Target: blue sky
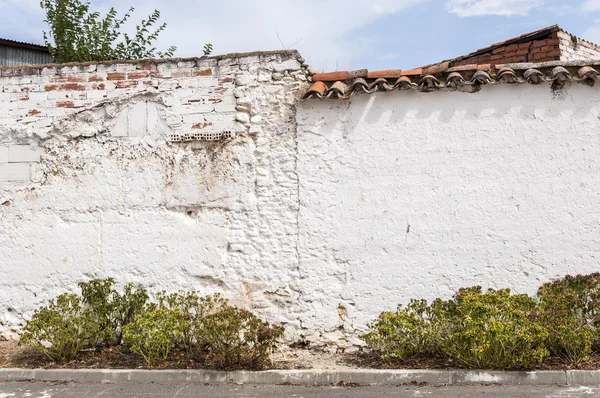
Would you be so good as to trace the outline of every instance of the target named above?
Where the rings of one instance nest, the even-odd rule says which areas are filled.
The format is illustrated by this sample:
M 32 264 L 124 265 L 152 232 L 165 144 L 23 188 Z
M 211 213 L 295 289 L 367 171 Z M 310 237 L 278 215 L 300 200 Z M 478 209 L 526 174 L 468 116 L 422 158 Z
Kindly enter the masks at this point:
M 137 8 L 132 21 L 140 20 L 156 8 L 160 10 L 169 26 L 162 36 L 158 46 L 166 47 L 172 44 L 178 46 L 177 57 L 201 56 L 203 43 L 212 42 L 216 53 L 277 49 L 289 47 L 299 49 L 310 65 L 318 70 L 377 69 L 406 69 L 461 55 L 502 40 L 557 23 L 570 33 L 600 44 L 600 0 L 361 0 L 223 0 L 217 1 L 195 0 L 91 0 L 93 8 L 106 12 L 111 5 L 123 13 L 129 4 Z M 30 42 L 41 43 L 44 15 L 39 6 L 39 0 L 0 0 L 0 37 Z

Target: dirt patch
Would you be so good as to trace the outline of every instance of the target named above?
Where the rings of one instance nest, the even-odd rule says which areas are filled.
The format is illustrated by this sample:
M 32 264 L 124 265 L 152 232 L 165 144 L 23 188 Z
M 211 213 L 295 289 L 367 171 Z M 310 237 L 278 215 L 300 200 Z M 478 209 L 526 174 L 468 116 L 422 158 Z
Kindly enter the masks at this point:
M 118 369 L 146 369 L 150 368 L 139 355 L 126 351 L 121 346 L 98 350 L 86 350 L 81 352 L 77 359 L 66 363 L 54 363 L 50 361 L 43 355 L 27 347 L 21 346 L 14 340 L 0 341 L 0 368 L 30 368 L 103 369 L 111 368 Z M 309 369 L 332 370 L 361 369 L 378 369 L 389 368 L 375 356 L 369 353 L 346 353 L 342 354 L 317 350 L 285 347 L 272 353 L 272 362 L 269 369 Z M 168 360 L 157 363 L 154 369 L 213 369 L 216 367 L 205 357 L 199 357 L 188 356 L 183 351 L 172 352 Z M 458 369 L 465 368 L 462 364 L 440 357 L 430 357 L 418 357 L 405 363 L 397 364 L 392 368 L 413 369 L 446 369 L 451 368 Z M 552 357 L 530 370 L 565 370 L 569 369 L 588 370 L 600 370 L 600 353 L 593 353 L 588 361 L 575 366 L 569 366 L 556 357 Z
M 43 355 L 27 347 L 21 346 L 15 341 L 0 341 L 0 368 L 33 368 L 104 369 L 108 368 L 121 369 L 144 369 L 149 367 L 139 355 L 125 351 L 122 346 L 108 348 L 100 350 L 83 350 L 76 359 L 66 363 L 53 363 Z M 362 367 L 361 362 L 352 356 L 302 349 L 290 349 L 286 347 L 273 353 L 270 369 L 325 369 L 329 370 L 356 369 Z M 172 353 L 166 361 L 161 361 L 155 365 L 153 369 L 214 369 L 215 367 L 208 358 L 188 356 L 184 352 L 178 351 Z

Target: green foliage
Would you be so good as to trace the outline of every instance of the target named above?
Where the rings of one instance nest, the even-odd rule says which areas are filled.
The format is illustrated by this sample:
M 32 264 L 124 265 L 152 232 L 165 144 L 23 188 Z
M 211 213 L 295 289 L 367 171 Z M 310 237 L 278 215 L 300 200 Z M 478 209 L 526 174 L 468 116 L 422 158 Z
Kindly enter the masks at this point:
M 111 8 L 105 16 L 101 16 L 99 12 L 90 12 L 90 1 L 72 0 L 41 0 L 40 6 L 47 12 L 45 22 L 49 23 L 50 31 L 44 33 L 44 38 L 55 63 L 113 60 L 120 59 L 166 58 L 172 57 L 177 47 L 170 46 L 165 52 L 156 51 L 154 44 L 160 33 L 166 29 L 166 23 L 157 25 L 161 14 L 157 9 L 137 26 L 135 34 L 131 36 L 126 33 L 121 33 L 123 26 L 130 18 L 135 8 L 130 8 L 127 13 L 120 17 L 115 9 Z
M 82 293 L 82 300 L 92 311 L 99 327 L 98 342 L 107 346 L 121 343 L 122 337 L 122 330 L 124 326 L 132 322 L 137 314 L 141 312 L 148 298 L 147 291 L 141 287 L 135 287 L 131 283 L 126 285 L 122 294 L 115 290 L 113 277 L 105 279 L 96 279 L 86 282 L 78 283 Z
M 96 339 L 99 332 L 99 328 L 90 309 L 84 307 L 79 296 L 72 294 L 62 294 L 54 300 L 50 300 L 48 306 L 40 308 L 34 312 L 32 318 L 25 327 L 20 337 L 20 342 L 31 347 L 44 354 L 53 361 L 68 361 L 74 358 L 81 349 L 87 346 Z
M 592 345 L 600 336 L 600 273 L 585 275 L 567 276 L 562 279 L 544 284 L 538 289 L 538 294 L 542 316 L 549 333 L 548 347 L 552 354 L 559 356 L 567 363 L 576 364 L 587 360 L 592 350 Z
M 456 360 L 470 368 L 500 368 L 504 369 L 527 368 L 540 362 L 550 354 L 545 346 L 548 336 L 537 310 L 537 304 L 535 300 L 525 295 L 512 295 L 508 289 L 482 291 L 480 286 L 461 290 L 450 300 L 444 301 L 438 299 L 429 305 L 424 300 L 418 301 L 414 300 L 405 308 L 401 307 L 395 312 L 382 313 L 379 318 L 369 325 L 369 332 L 362 337 L 370 348 L 389 365 L 397 364 L 411 359 L 418 355 L 427 354 L 441 355 Z
M 439 324 L 434 317 L 430 307 L 425 300 L 411 300 L 406 309 L 399 305 L 396 312 L 385 312 L 380 314 L 379 318 L 368 325 L 370 332 L 361 337 L 367 344 L 383 361 L 389 365 L 409 360 L 419 355 L 435 353 L 435 345 L 439 336 Z
M 197 334 L 197 342 L 204 342 L 210 353 L 211 358 L 218 367 L 225 369 L 236 369 L 241 368 L 260 369 L 264 367 L 268 360 L 270 350 L 275 346 L 277 339 L 283 337 L 284 331 L 283 327 L 272 326 L 248 311 L 229 306 L 220 311 L 206 316 L 202 321 L 202 325 Z
M 500 368 L 504 369 L 527 368 L 544 360 L 550 354 L 544 345 L 549 335 L 538 318 L 536 301 L 526 295 L 519 294 L 511 295 L 509 289 L 494 290 L 490 289 L 484 294 L 479 286 L 458 291 L 453 300 L 434 303 L 437 312 L 444 318 L 440 346 L 444 354 L 459 361 L 472 368 Z
M 213 45 L 210 43 L 208 43 L 204 45 L 203 50 L 203 54 L 204 56 L 208 56 L 212 54 L 213 50 Z
M 143 356 L 147 363 L 151 366 L 155 364 L 157 360 L 166 360 L 171 350 L 177 343 L 181 336 L 178 326 L 180 314 L 177 309 L 170 310 L 152 303 L 146 306 L 144 310 L 134 318 L 134 322 L 123 327 L 123 338 L 125 343 L 130 349 L 130 350 Z
M 203 326 L 203 321 L 206 316 L 222 310 L 227 305 L 227 301 L 217 294 L 212 296 L 201 297 L 195 292 L 186 292 L 182 291 L 177 293 L 167 294 L 163 291 L 156 295 L 160 307 L 169 310 L 176 310 L 178 314 L 176 327 L 179 332 L 179 340 L 176 342 L 183 347 L 187 353 L 193 353 L 204 347 L 205 341 L 198 341 L 198 336 L 202 334 L 200 331 Z

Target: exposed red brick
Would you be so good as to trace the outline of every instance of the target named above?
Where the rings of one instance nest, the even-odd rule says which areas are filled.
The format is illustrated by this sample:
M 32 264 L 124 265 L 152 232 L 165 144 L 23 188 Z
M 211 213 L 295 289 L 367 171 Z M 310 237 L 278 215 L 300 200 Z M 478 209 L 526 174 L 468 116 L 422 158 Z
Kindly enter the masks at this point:
M 346 71 L 341 71 L 337 72 L 321 73 L 313 75 L 313 80 L 316 81 L 335 81 L 346 80 L 348 76 L 348 72 Z
M 68 82 L 85 82 L 86 80 L 87 79 L 83 76 L 78 76 L 70 75 L 72 76 L 68 76 L 67 79 Z
M 41 114 L 41 111 L 34 109 L 33 109 L 29 111 L 27 115 L 29 116 L 33 116 Z
M 532 42 L 532 44 L 531 48 L 533 49 L 545 46 L 547 43 L 547 41 L 545 40 L 540 40 Z
M 129 81 L 125 81 L 121 80 L 123 81 L 117 81 L 116 84 L 116 88 L 130 88 L 137 87 L 138 85 L 138 81 L 134 80 Z
M 185 71 L 176 71 L 172 72 L 172 77 L 174 78 L 189 77 L 191 76 L 191 72 Z
M 127 74 L 127 79 L 133 80 L 138 79 L 146 78 L 151 73 L 148 71 L 138 71 L 136 72 L 131 72 Z
M 51 76 L 49 79 L 49 81 L 54 83 L 57 82 L 67 82 L 68 80 L 66 76 Z
M 65 108 L 72 108 L 74 107 L 74 103 L 71 101 L 60 101 L 56 103 L 57 108 L 58 107 Z
M 88 79 L 89 82 L 99 82 L 104 81 L 104 78 L 102 76 L 98 75 L 92 75 L 94 76 L 90 76 Z
M 513 44 L 506 47 L 506 49 L 507 53 L 509 51 L 515 51 L 519 49 L 519 45 L 517 44 Z
M 531 45 L 531 42 L 525 42 L 527 43 L 522 43 L 518 45 L 518 47 L 520 50 L 523 49 L 529 49 Z
M 46 85 L 44 88 L 45 91 L 54 91 L 58 89 L 58 85 Z
M 208 122 L 203 122 L 205 123 L 199 123 L 192 125 L 192 129 L 203 129 L 212 126 L 212 123 Z
M 502 53 L 506 51 L 506 47 L 501 47 L 494 49 L 492 53 L 495 54 L 497 54 Z
M 220 83 L 229 83 L 233 82 L 233 78 L 231 77 L 226 77 L 224 78 L 219 80 Z
M 126 76 L 125 73 L 120 73 L 114 72 L 112 73 L 108 73 L 107 75 L 107 79 L 110 80 L 125 80 Z
M 27 94 L 22 97 L 18 99 L 21 101 L 25 101 L 29 100 L 29 98 Z
M 529 50 L 527 49 L 521 49 L 516 52 L 516 55 L 524 55 L 529 53 Z
M 211 76 L 212 74 L 212 68 L 209 68 L 205 69 L 193 72 L 193 75 L 196 76 Z
M 105 85 L 104 83 L 100 83 L 97 87 L 99 90 L 103 90 L 105 89 Z
M 547 56 L 552 57 L 560 56 L 560 49 L 553 49 L 553 50 L 548 52 L 547 55 Z
M 198 103 L 202 101 L 203 100 L 198 99 L 194 99 L 192 100 L 188 100 L 188 103 Z
M 66 83 L 68 84 L 64 84 L 60 85 L 60 89 L 62 90 L 77 91 L 85 91 L 86 89 L 87 88 L 83 85 L 75 83 Z

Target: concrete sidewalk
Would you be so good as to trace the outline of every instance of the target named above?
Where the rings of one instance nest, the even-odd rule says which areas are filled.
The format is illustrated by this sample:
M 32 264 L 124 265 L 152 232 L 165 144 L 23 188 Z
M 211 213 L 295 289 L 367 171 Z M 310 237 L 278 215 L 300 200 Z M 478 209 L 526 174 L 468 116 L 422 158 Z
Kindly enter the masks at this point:
M 347 383 L 359 385 L 404 385 L 414 383 L 432 385 L 528 385 L 567 386 L 571 385 L 586 386 L 600 386 L 600 371 L 543 371 L 521 372 L 456 370 L 374 370 L 368 369 L 333 371 L 325 370 L 273 370 L 256 372 L 246 371 L 173 370 L 70 369 L 0 369 L 0 381 L 46 381 L 69 382 L 136 382 L 140 383 L 153 382 L 165 383 L 176 382 L 221 384 L 233 383 L 255 385 L 336 385 L 340 383 Z

